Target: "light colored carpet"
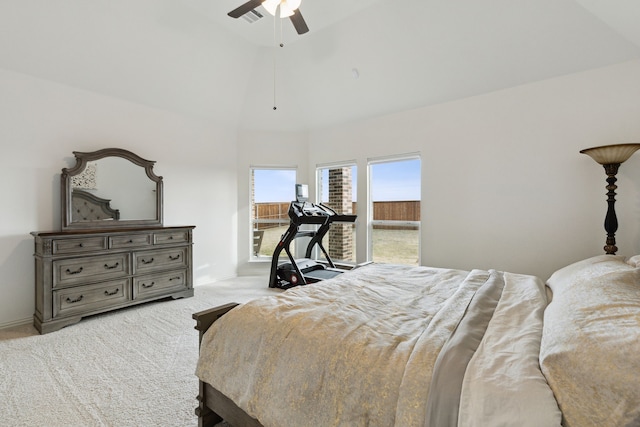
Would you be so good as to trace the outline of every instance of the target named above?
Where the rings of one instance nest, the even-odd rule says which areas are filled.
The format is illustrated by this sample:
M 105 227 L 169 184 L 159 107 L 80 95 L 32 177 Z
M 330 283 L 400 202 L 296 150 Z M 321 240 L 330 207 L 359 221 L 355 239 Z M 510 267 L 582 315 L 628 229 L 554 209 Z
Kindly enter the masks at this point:
M 241 303 L 262 295 L 272 295 L 282 291 L 268 288 L 266 277 L 242 277 L 196 287 L 194 298 L 154 302 L 84 319 L 79 323 L 46 335 L 39 335 L 31 325 L 0 330 L 0 426 L 86 427 L 91 426 L 142 426 L 185 427 L 198 425 L 194 410 L 197 405 L 198 382 L 194 374 L 198 355 L 198 333 L 194 328 L 192 313 L 233 301 Z

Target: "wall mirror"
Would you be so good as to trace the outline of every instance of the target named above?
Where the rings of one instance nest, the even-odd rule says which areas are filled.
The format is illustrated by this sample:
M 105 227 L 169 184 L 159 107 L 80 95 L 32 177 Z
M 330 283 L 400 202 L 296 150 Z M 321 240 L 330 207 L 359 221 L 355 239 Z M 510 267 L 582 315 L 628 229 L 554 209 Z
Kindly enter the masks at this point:
M 108 148 L 92 152 L 73 152 L 76 160 L 76 166 L 62 169 L 61 179 L 62 211 L 62 230 L 163 226 L 163 184 L 161 176 L 156 176 L 153 170 L 154 161 L 144 159 L 129 151 L 117 148 Z

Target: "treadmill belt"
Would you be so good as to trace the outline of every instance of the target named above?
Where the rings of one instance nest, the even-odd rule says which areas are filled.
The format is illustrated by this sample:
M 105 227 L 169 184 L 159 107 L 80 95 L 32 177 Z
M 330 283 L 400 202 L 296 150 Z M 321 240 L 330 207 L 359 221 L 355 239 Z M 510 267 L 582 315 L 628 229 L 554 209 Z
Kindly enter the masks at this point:
M 318 281 L 330 279 L 342 273 L 341 271 L 330 270 L 324 269 L 314 270 L 309 272 L 303 273 L 305 278 L 318 280 Z

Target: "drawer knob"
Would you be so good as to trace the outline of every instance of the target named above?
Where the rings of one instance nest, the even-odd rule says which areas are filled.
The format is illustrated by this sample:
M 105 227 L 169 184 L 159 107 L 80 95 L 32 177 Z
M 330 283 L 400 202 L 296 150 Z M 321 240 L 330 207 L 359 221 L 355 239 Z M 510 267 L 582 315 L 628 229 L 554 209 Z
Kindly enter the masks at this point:
M 119 262 L 116 262 L 114 265 L 110 266 L 108 264 L 104 264 L 104 268 L 107 269 L 114 269 L 118 267 L 119 266 Z
M 114 291 L 110 292 L 105 290 L 104 294 L 106 295 L 104 296 L 112 296 L 118 294 L 119 290 L 119 288 L 116 288 Z
M 152 258 L 149 260 L 141 259 L 141 263 L 146 264 L 151 264 L 154 260 L 154 258 Z
M 180 276 L 177 276 L 169 278 L 169 281 L 178 280 L 182 279 L 181 278 Z
M 155 284 L 155 282 L 151 282 L 150 284 L 142 283 L 142 287 L 145 288 L 150 288 L 154 286 Z
M 169 254 L 169 258 L 172 262 L 173 261 L 180 259 L 180 254 L 176 255 L 175 257 L 170 255 Z
M 73 275 L 81 273 L 83 271 L 83 267 L 80 267 L 78 270 L 72 271 L 69 269 L 66 270 L 66 273 L 70 275 Z
M 71 304 L 74 303 L 80 302 L 83 298 L 83 295 L 81 295 L 75 299 L 72 299 L 68 297 L 66 300 L 66 302 Z

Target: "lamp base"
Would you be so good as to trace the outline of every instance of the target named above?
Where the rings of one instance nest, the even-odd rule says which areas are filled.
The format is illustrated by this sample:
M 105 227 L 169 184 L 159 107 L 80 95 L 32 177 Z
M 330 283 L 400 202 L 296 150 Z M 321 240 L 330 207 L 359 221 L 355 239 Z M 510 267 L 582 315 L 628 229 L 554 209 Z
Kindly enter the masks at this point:
M 616 175 L 619 169 L 620 163 L 603 164 L 607 178 L 607 201 L 608 207 L 605 219 L 604 226 L 605 230 L 607 233 L 606 243 L 604 247 L 606 254 L 615 255 L 618 249 L 616 245 L 615 234 L 618 228 L 618 223 L 615 211 L 615 190 L 617 189 L 616 180 L 617 182 Z

